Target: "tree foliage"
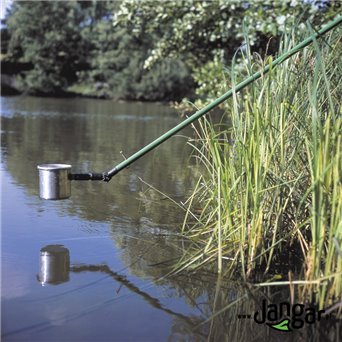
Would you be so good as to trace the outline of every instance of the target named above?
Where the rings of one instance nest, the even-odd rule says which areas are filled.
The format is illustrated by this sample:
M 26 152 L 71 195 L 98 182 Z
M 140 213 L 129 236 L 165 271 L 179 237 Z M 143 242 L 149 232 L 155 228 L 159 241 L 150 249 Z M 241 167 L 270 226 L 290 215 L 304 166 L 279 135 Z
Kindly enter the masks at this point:
M 131 35 L 126 28 L 113 28 L 113 16 L 120 2 L 106 1 L 38 1 L 32 2 L 15 2 L 6 22 L 11 36 L 7 53 L 10 60 L 20 62 L 31 62 L 34 68 L 22 74 L 20 80 L 21 88 L 29 93 L 40 94 L 58 94 L 69 90 L 86 95 L 100 97 L 139 100 L 159 100 L 180 99 L 187 91 L 192 82 L 188 69 L 180 59 L 166 59 L 156 64 L 154 68 L 147 70 L 143 66 L 149 50 L 153 48 L 153 40 L 150 34 L 139 38 Z
M 312 1 L 302 0 L 233 0 L 229 1 L 221 0 L 210 1 L 182 0 L 176 0 L 164 2 L 131 0 L 124 0 L 121 4 L 114 21 L 115 26 L 127 28 L 134 36 L 141 37 L 147 33 L 156 35 L 158 39 L 145 62 L 145 67 L 150 67 L 166 57 L 182 56 L 192 71 L 192 75 L 196 84 L 196 93 L 198 97 L 207 100 L 213 99 L 222 93 L 227 87 L 227 79 L 229 79 L 230 62 L 238 49 L 248 42 L 253 52 L 257 52 L 262 55 L 277 53 L 281 35 L 295 27 L 299 34 L 304 28 L 307 20 L 316 28 L 334 17 L 341 7 L 341 3 L 333 0 Z
M 122 98 L 132 100 L 144 100 L 179 99 L 186 94 L 192 80 L 188 69 L 180 59 L 164 59 L 155 64 L 152 69 L 144 69 L 144 63 L 148 55 L 148 51 L 153 48 L 154 39 L 148 34 L 138 37 L 130 34 L 127 28 L 113 28 L 113 17 L 118 3 L 114 2 L 105 3 L 100 1 L 99 5 L 104 8 L 102 18 L 83 30 L 83 36 L 91 40 L 93 47 L 89 52 L 90 69 L 79 74 L 79 81 L 85 88 L 85 92 L 89 94 L 97 93 L 100 97 Z
M 295 23 L 299 32 L 308 18 L 315 28 L 332 18 L 338 11 L 340 3 L 330 0 L 315 1 L 299 0 L 280 0 L 266 1 L 252 0 L 226 1 L 222 0 L 210 1 L 183 0 L 163 1 L 146 0 L 102 1 L 72 1 L 15 1 L 6 20 L 10 36 L 7 51 L 7 58 L 13 62 L 23 62 L 33 64 L 32 70 L 22 72 L 19 81 L 23 90 L 36 94 L 55 94 L 71 91 L 86 95 L 98 97 L 138 100 L 160 100 L 179 99 L 187 95 L 195 82 L 198 90 L 197 95 L 214 97 L 221 90 L 221 81 L 224 82 L 223 70 L 239 47 L 248 39 L 254 50 L 262 54 L 267 50 L 269 54 L 277 51 L 277 43 L 279 36 Z
M 248 32 L 248 38 L 251 45 L 264 50 L 268 40 L 272 37 L 279 37 L 292 24 L 298 25 L 299 30 L 305 26 L 299 24 L 309 19 L 313 25 L 318 25 L 336 15 L 341 6 L 340 2 L 328 0 L 322 1 L 288 0 L 251 0 L 247 1 L 237 0 L 228 1 L 222 0 L 211 1 L 181 0 L 158 2 L 151 0 L 142 1 L 136 0 L 124 0 L 121 4 L 120 9 L 114 20 L 115 25 L 120 25 L 129 28 L 134 35 L 141 36 L 147 32 L 157 34 L 160 38 L 146 61 L 146 67 L 167 56 L 184 55 L 188 57 L 188 62 L 193 65 L 201 65 L 218 55 L 228 61 L 244 40 L 244 32 Z M 274 46 L 274 51 L 278 47 Z
M 70 2 L 15 2 L 6 23 L 11 34 L 11 39 L 9 45 L 9 54 L 12 59 L 27 62 L 31 62 L 34 66 L 33 70 L 27 72 L 26 77 L 22 78 L 22 86 L 35 93 L 58 93 L 67 87 L 67 85 L 75 81 L 77 71 L 85 68 L 87 64 L 86 53 L 88 47 L 87 41 L 82 40 L 79 28 L 84 21 L 84 17 L 80 4 L 74 1 Z

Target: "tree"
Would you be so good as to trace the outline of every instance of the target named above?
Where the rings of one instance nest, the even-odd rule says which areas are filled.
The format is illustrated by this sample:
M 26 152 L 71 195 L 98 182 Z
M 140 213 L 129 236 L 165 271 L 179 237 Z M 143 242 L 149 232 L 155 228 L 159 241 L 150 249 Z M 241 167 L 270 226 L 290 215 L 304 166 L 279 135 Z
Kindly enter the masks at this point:
M 93 20 L 88 20 L 89 25 L 82 28 L 82 37 L 91 41 L 91 47 L 88 53 L 89 69 L 79 73 L 79 82 L 72 89 L 80 89 L 85 94 L 98 97 L 134 100 L 145 100 L 152 101 L 161 100 L 180 99 L 186 94 L 193 83 L 188 69 L 180 59 L 165 59 L 155 64 L 152 69 L 144 69 L 144 62 L 148 55 L 148 51 L 153 48 L 155 37 L 148 33 L 139 37 L 133 35 L 124 27 L 113 28 L 113 18 L 117 10 L 119 2 L 98 2 L 93 9 L 97 6 L 97 16 L 93 16 Z
M 84 24 L 84 16 L 80 5 L 77 1 L 61 2 L 23 2 L 14 2 L 12 9 L 7 19 L 7 24 L 11 37 L 8 49 L 8 58 L 25 62 L 31 62 L 35 68 L 26 72 L 21 81 L 23 89 L 28 89 L 30 93 L 48 94 L 51 93 L 57 94 L 63 92 L 67 86 L 76 80 L 78 71 L 87 67 L 86 52 L 88 48 L 87 41 L 82 39 L 79 28 Z
M 70 91 L 85 95 L 98 97 L 128 99 L 133 100 L 162 100 L 179 99 L 187 93 L 192 84 L 192 79 L 188 69 L 180 59 L 165 59 L 148 70 L 144 68 L 144 62 L 148 55 L 148 51 L 154 48 L 155 35 L 149 33 L 140 37 L 132 36 L 127 28 L 113 28 L 113 17 L 120 3 L 111 1 L 71 1 L 29 2 L 14 2 L 13 8 L 7 19 L 8 28 L 11 35 L 7 57 L 13 61 L 29 62 L 33 63 L 33 69 L 23 73 L 20 79 L 22 90 L 36 94 L 56 95 Z
M 177 0 L 164 2 L 131 0 L 124 0 L 121 4 L 120 9 L 114 20 L 115 25 L 128 27 L 135 36 L 142 36 L 147 32 L 155 34 L 160 37 L 144 65 L 149 66 L 165 57 L 181 55 L 186 56 L 189 64 L 197 66 L 212 60 L 214 56 L 220 56 L 225 60 L 229 60 L 244 40 L 244 31 L 248 32 L 249 41 L 257 49 L 264 49 L 269 38 L 281 35 L 291 23 L 302 23 L 309 19 L 313 24 L 317 25 L 336 15 L 341 4 L 337 1 L 273 0 L 228 1 L 220 0 L 213 1 Z M 246 31 L 242 26 L 246 25 Z
M 219 0 L 213 1 L 177 0 L 164 2 L 131 0 L 124 0 L 121 4 L 118 12 L 114 19 L 115 27 L 124 27 L 137 37 L 141 37 L 147 34 L 159 37 L 144 64 L 147 68 L 166 58 L 181 56 L 190 68 L 197 87 L 196 92 L 198 96 L 208 100 L 215 98 L 226 89 L 227 67 L 236 51 L 248 40 L 253 52 L 257 52 L 262 55 L 266 54 L 274 54 L 278 51 L 279 39 L 284 32 L 296 27 L 299 34 L 305 27 L 305 21 L 309 20 L 314 27 L 320 27 L 322 23 L 327 21 L 335 16 L 341 6 L 340 2 L 329 0 L 316 1 L 296 0 L 248 0 L 229 1 Z

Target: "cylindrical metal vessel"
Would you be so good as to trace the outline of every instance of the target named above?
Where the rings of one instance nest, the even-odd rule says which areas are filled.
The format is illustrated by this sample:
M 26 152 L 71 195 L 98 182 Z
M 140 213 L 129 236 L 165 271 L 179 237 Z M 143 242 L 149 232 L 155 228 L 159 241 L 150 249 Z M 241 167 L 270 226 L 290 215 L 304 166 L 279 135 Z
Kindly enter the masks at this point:
M 69 250 L 62 245 L 47 245 L 40 250 L 40 266 L 38 279 L 43 286 L 47 284 L 51 284 L 55 285 L 63 283 L 69 281 L 70 259 Z
M 40 196 L 41 198 L 49 200 L 57 200 L 69 198 L 71 194 L 71 180 L 69 179 L 69 175 L 71 172 L 71 165 L 65 164 L 42 164 L 37 166 L 39 170 Z

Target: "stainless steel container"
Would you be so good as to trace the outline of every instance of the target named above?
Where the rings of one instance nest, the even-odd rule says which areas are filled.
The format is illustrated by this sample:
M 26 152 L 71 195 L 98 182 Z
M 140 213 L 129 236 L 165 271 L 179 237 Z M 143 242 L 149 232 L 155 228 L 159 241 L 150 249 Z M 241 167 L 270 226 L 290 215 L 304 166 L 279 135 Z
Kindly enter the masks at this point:
M 39 272 L 38 279 L 43 286 L 48 284 L 57 285 L 69 281 L 70 261 L 70 257 L 69 250 L 62 245 L 47 245 L 40 250 L 40 267 Z
M 71 172 L 71 165 L 65 164 L 42 164 L 37 166 L 39 170 L 40 196 L 41 198 L 49 200 L 57 200 L 69 198 L 71 195 L 71 180 L 69 179 L 69 175 Z

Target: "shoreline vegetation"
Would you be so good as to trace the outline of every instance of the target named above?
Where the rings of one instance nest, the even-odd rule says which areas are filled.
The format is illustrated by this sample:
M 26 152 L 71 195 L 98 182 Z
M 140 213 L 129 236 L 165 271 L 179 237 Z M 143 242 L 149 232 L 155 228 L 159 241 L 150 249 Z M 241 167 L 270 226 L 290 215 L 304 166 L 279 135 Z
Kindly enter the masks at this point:
M 332 0 L 323 1 L 281 0 L 261 2 L 257 0 L 229 2 L 223 1 L 170 1 L 165 3 L 148 0 L 96 1 L 22 1 L 12 2 L 1 22 L 1 54 L 2 74 L 7 75 L 8 85 L 13 90 L 27 95 L 50 96 L 84 96 L 93 98 L 135 101 L 180 101 L 182 98 L 210 100 L 222 93 L 219 80 L 221 67 L 230 63 L 236 50 L 244 43 L 243 28 L 248 26 L 248 37 L 254 52 L 264 55 L 267 49 L 270 55 L 278 50 L 279 37 L 294 24 L 299 32 L 304 29 L 307 19 L 315 28 L 335 17 L 341 6 Z M 20 72 L 11 71 L 10 62 L 16 70 Z
M 341 102 L 342 86 L 340 81 L 342 69 L 340 54 L 341 31 L 339 27 L 321 41 L 317 41 L 270 72 L 225 103 L 225 111 L 219 124 L 213 124 L 209 118 L 202 118 L 199 125 L 193 126 L 197 137 L 190 142 L 202 171 L 193 192 L 185 204 L 186 212 L 182 232 L 192 243 L 176 267 L 177 272 L 208 267 L 227 277 L 239 274 L 242 279 L 260 286 L 287 286 L 299 301 L 316 302 L 321 309 L 335 304 L 339 316 L 342 311 L 341 301 L 342 285 L 342 148 L 341 144 L 342 114 Z M 252 55 L 248 46 L 240 54 L 246 75 L 250 75 L 272 61 L 272 56 L 265 59 Z M 280 46 L 280 53 L 286 51 L 298 41 L 292 34 L 284 36 Z M 233 60 L 228 85 L 238 84 L 241 75 L 235 74 L 236 66 Z
M 120 5 L 118 1 L 48 1 L 23 1 L 12 3 L 2 24 L 1 31 L 1 73 L 6 76 L 8 83 L 1 81 L 3 90 L 14 93 L 21 93 L 26 95 L 63 97 L 64 96 L 81 96 L 95 98 L 145 102 L 179 100 L 185 95 L 191 95 L 193 88 L 193 81 L 189 69 L 181 58 L 165 58 L 152 69 L 142 67 L 157 37 L 147 34 L 138 38 L 125 27 L 113 28 L 114 15 Z

